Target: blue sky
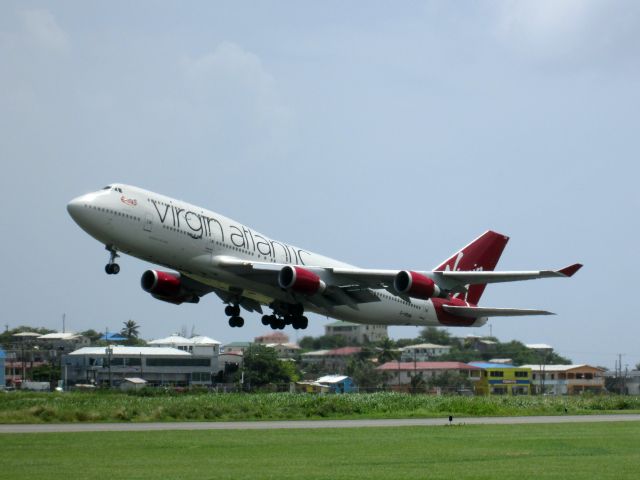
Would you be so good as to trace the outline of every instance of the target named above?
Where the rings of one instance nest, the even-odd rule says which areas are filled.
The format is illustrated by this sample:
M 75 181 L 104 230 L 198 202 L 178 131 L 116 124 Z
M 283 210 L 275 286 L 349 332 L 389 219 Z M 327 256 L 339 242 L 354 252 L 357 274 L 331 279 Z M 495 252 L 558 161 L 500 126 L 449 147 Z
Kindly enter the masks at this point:
M 247 315 L 245 329 L 229 329 L 218 298 L 206 298 L 198 305 L 174 306 L 155 301 L 139 289 L 139 276 L 148 266 L 136 259 L 123 259 L 118 277 L 104 275 L 105 250 L 72 223 L 64 208 L 69 199 L 115 181 L 137 185 L 205 206 L 276 238 L 362 267 L 428 269 L 489 228 L 512 237 L 498 266 L 503 269 L 556 268 L 578 261 L 586 265 L 571 281 L 552 280 L 488 287 L 481 305 L 550 309 L 558 316 L 492 320 L 492 332 L 501 339 L 550 344 L 573 361 L 612 366 L 619 352 L 630 367 L 639 362 L 640 321 L 632 306 L 638 268 L 638 174 L 640 90 L 640 4 L 630 1 L 563 0 L 476 2 L 188 2 L 3 2 L 0 6 L 0 145 L 3 231 L 2 324 L 60 327 L 63 312 L 69 329 L 119 329 L 128 318 L 139 322 L 144 338 L 161 337 L 185 327 L 225 342 L 250 338 L 264 332 L 258 316 Z M 320 334 L 327 319 L 315 316 L 307 333 Z M 398 327 L 391 330 L 394 337 L 416 336 L 417 328 Z M 489 334 L 489 327 L 453 333 Z

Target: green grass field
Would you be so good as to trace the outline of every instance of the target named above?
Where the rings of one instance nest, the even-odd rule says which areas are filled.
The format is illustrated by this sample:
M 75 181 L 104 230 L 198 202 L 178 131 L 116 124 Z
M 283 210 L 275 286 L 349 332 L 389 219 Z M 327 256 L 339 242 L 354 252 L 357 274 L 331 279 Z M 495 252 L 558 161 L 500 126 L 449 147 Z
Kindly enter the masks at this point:
M 590 396 L 560 397 L 529 396 L 509 397 L 478 397 L 415 395 L 383 392 L 370 394 L 324 395 L 277 393 L 243 394 L 211 394 L 207 393 L 131 395 L 117 392 L 73 392 L 61 394 L 46 393 L 14 392 L 0 395 L 0 423 L 99 422 L 130 421 L 138 422 L 187 420 L 196 421 L 355 418 L 415 418 L 442 417 L 451 414 L 458 416 L 504 416 L 527 415 L 590 414 L 610 412 L 640 412 L 640 397 L 618 396 Z
M 527 425 L 378 428 L 314 430 L 222 431 L 191 431 L 13 434 L 0 435 L 0 478 L 15 479 L 159 479 L 257 479 L 360 479 L 487 478 L 581 478 L 638 479 L 640 472 L 640 424 L 635 422 L 620 423 Z

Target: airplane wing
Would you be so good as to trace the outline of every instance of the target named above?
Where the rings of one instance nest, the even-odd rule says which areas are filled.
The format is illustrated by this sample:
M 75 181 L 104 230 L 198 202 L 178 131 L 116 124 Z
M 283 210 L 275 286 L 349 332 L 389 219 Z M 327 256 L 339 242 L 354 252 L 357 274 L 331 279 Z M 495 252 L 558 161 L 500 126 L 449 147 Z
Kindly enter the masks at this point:
M 334 305 L 352 305 L 380 300 L 368 289 L 385 289 L 397 296 L 405 298 L 393 289 L 393 282 L 400 270 L 363 269 L 352 267 L 341 268 L 312 266 L 300 266 L 318 275 L 327 283 L 328 288 L 325 296 L 333 297 Z M 570 277 L 581 268 L 582 264 L 574 264 L 558 270 L 524 271 L 449 271 L 417 272 L 432 278 L 443 291 L 463 291 L 467 285 L 517 281 L 557 277 L 563 278 Z M 256 262 L 225 256 L 220 256 L 213 259 L 216 265 L 252 279 L 276 285 L 279 272 L 287 264 Z M 523 315 L 548 313 L 521 313 Z M 490 315 L 476 313 L 475 316 Z M 493 313 L 494 317 L 501 313 Z
M 540 315 L 556 315 L 553 313 L 548 311 L 540 310 L 505 308 L 475 307 L 454 306 L 444 305 L 441 307 L 447 312 L 458 316 L 470 318 L 487 317 L 517 316 Z

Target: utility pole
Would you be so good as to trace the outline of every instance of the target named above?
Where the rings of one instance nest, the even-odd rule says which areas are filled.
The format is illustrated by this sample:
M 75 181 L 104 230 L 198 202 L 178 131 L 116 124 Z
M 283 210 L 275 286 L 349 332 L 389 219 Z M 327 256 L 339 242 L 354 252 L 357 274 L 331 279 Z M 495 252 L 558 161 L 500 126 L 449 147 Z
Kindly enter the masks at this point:
M 62 316 L 62 333 L 65 333 L 66 327 L 65 322 L 66 324 L 66 313 L 63 313 Z
M 622 381 L 622 367 L 621 360 L 622 354 L 618 354 L 618 378 L 619 390 L 619 394 L 622 394 L 622 390 L 623 386 Z

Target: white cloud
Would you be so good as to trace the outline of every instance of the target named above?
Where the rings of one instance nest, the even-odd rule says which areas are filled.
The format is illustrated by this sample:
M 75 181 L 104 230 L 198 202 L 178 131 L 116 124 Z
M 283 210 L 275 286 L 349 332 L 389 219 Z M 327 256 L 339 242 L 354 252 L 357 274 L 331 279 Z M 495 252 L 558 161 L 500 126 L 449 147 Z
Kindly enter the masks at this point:
M 53 14 L 47 10 L 39 9 L 33 10 L 24 10 L 21 14 L 25 31 L 31 41 L 37 45 L 53 51 L 64 52 L 68 50 L 70 44 L 68 36 L 64 30 L 59 26 Z
M 596 0 L 505 0 L 495 4 L 496 28 L 497 36 L 516 51 L 530 55 L 542 60 L 590 63 L 635 57 L 635 53 L 629 54 L 637 49 L 637 39 L 640 22 L 640 3 L 626 0 L 607 2 Z
M 227 137 L 231 135 L 238 139 L 238 131 L 247 137 L 260 138 L 260 148 L 268 147 L 276 151 L 287 147 L 293 116 L 291 110 L 282 102 L 278 93 L 275 79 L 266 69 L 257 55 L 231 42 L 223 42 L 211 52 L 196 58 L 186 58 L 183 62 L 186 95 L 191 111 L 197 110 L 205 120 L 203 127 L 213 134 Z

